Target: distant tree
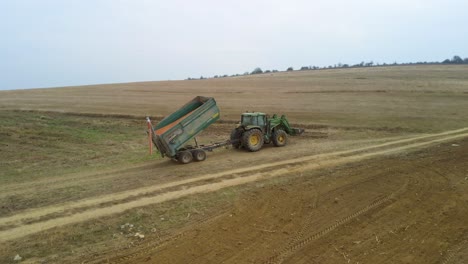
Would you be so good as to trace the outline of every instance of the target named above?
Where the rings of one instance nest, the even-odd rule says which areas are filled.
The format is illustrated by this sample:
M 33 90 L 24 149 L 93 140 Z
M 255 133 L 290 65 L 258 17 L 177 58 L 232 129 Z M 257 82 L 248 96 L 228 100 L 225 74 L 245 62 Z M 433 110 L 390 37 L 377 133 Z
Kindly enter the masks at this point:
M 249 72 L 244 72 L 243 76 L 244 75 L 249 75 Z
M 228 75 L 226 74 L 222 76 L 223 78 L 228 77 Z
M 214 78 L 218 78 L 220 76 L 216 75 L 215 74 Z
M 259 74 L 263 73 L 262 69 L 258 67 L 254 69 L 251 73 L 252 74 Z
M 289 67 L 288 66 L 287 71 L 293 71 L 294 70 L 293 67 Z
M 350 66 L 347 64 L 343 64 L 342 67 L 344 68 L 348 68 Z
M 201 75 L 200 80 L 204 79 L 206 78 L 202 76 Z
M 464 59 L 464 63 L 467 64 L 468 64 L 468 57 Z
M 373 66 L 373 62 L 371 61 L 367 63 L 365 63 L 366 68 L 367 67 L 369 67 Z
M 308 70 L 311 69 L 307 66 L 303 66 L 299 69 L 302 70 Z
M 459 56 L 455 55 L 452 59 L 451 62 L 455 64 L 461 64 L 463 63 L 463 59 Z
M 274 69 L 271 71 L 274 73 L 278 72 L 278 70 Z
M 271 73 L 271 71 L 269 70 L 265 70 L 264 73 Z
M 452 62 L 448 59 L 446 59 L 441 63 L 445 64 L 449 64 Z

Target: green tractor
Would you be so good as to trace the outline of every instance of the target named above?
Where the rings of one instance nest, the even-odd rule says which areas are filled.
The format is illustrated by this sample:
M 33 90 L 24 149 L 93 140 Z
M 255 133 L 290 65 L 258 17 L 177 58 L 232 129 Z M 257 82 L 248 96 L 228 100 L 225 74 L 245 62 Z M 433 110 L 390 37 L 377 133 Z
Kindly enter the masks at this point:
M 252 152 L 260 150 L 265 143 L 268 144 L 271 142 L 278 147 L 286 146 L 288 139 L 288 135 L 295 136 L 303 133 L 305 129 L 297 128 L 291 128 L 287 119 L 283 114 L 280 118 L 275 114 L 271 117 L 270 117 L 264 113 L 258 112 L 254 112 L 252 113 L 243 113 L 241 116 L 241 121 L 237 128 L 232 131 L 230 139 L 234 147 L 238 148 L 242 147 Z

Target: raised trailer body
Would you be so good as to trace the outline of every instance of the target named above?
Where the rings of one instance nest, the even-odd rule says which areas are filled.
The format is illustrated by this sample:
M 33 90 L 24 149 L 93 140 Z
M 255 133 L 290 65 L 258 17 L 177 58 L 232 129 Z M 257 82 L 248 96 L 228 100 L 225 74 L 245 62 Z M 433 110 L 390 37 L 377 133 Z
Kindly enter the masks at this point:
M 187 149 L 186 145 L 190 140 L 195 138 L 198 134 L 220 118 L 220 112 L 213 97 L 197 96 L 179 109 L 159 122 L 155 127 L 151 126 L 152 140 L 154 144 L 163 157 L 166 156 L 180 161 L 185 163 L 180 157 L 186 154 L 188 149 L 190 154 L 198 161 L 196 154 L 205 155 L 204 153 L 195 153 L 197 149 L 202 150 L 211 150 L 215 146 L 198 146 Z M 219 145 L 224 143 L 215 143 Z M 150 122 L 149 117 L 147 122 Z

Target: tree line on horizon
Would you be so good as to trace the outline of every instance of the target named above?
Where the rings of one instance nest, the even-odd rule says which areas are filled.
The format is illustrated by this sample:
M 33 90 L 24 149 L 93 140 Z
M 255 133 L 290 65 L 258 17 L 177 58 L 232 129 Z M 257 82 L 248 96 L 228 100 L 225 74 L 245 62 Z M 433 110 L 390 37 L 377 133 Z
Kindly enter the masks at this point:
M 419 62 L 399 63 L 395 62 L 389 64 L 387 63 L 374 63 L 373 61 L 367 62 L 362 61 L 362 62 L 353 65 L 340 63 L 332 65 L 320 67 L 321 66 L 303 66 L 297 70 L 301 71 L 308 70 L 332 69 L 347 68 L 370 67 L 391 66 L 414 65 L 437 64 L 468 64 L 468 57 L 463 59 L 460 56 L 456 55 L 450 59 L 446 59 L 440 62 L 436 61 L 432 62 L 423 61 Z M 241 76 L 250 75 L 272 73 L 280 72 L 275 69 L 271 70 L 267 70 L 263 71 L 260 67 L 256 67 L 253 71 L 249 72 L 247 71 L 242 74 L 222 75 L 215 75 L 212 77 L 206 77 L 202 76 L 199 78 L 192 78 L 190 77 L 185 80 L 199 80 L 211 78 L 220 78 Z M 294 67 L 288 67 L 285 71 L 294 71 Z

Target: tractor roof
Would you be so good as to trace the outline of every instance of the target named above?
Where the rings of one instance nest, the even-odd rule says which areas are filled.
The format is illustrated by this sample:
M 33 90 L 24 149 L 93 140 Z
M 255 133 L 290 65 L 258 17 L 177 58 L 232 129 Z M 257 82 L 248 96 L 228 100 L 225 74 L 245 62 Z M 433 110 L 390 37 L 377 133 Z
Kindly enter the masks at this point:
M 263 116 L 267 114 L 260 112 L 247 112 L 242 114 L 244 116 Z

